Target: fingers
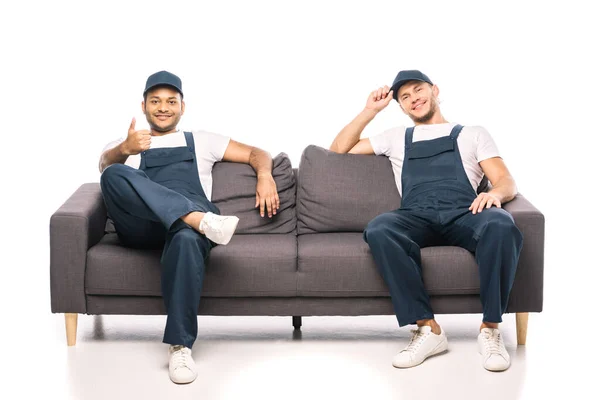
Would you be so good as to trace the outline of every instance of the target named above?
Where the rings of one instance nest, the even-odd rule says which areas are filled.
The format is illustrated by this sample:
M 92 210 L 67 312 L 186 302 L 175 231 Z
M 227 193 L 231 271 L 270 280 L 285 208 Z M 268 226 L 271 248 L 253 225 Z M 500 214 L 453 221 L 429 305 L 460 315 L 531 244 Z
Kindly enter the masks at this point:
M 484 208 L 489 200 L 489 197 L 488 200 L 484 199 L 481 200 L 477 209 L 478 214 L 479 213 L 482 212 Z
M 375 102 L 382 100 L 388 101 L 388 96 L 391 100 L 391 93 L 392 93 L 387 85 L 386 86 L 378 88 L 378 89 L 371 92 L 369 97 L 370 101 Z
M 474 199 L 470 207 L 469 206 L 469 210 L 473 210 L 478 204 L 479 203 L 480 195 L 475 198 L 477 199 Z
M 140 146 L 141 151 L 145 151 L 151 148 L 151 136 L 150 132 L 146 130 L 141 130 L 143 131 L 139 131 L 135 132 Z
M 276 215 L 277 214 L 277 210 L 278 208 L 276 195 L 271 195 L 269 199 L 271 204 L 272 214 L 272 215 Z
M 476 214 L 476 211 L 478 207 L 479 203 L 479 197 L 477 197 L 473 202 L 469 208 L 472 212 L 472 214 Z
M 377 100 L 377 90 L 376 90 L 372 92 L 371 93 L 369 99 L 372 102 L 376 102 Z
M 387 105 L 392 100 L 393 96 L 393 91 L 389 91 L 385 99 L 385 104 Z
M 390 91 L 388 86 L 387 85 L 383 87 L 382 87 L 375 91 L 376 95 L 375 97 L 375 101 L 383 100 L 387 100 L 387 98 L 390 94 Z
M 485 208 L 489 209 L 494 205 L 498 207 L 502 207 L 500 201 L 495 197 L 486 193 L 481 193 L 473 202 L 469 208 L 473 214 L 481 213 Z
M 269 218 L 271 218 L 273 214 L 272 209 L 273 209 L 271 200 L 272 199 L 267 197 L 265 200 L 265 204 L 266 204 L 267 211 Z
M 141 143 L 141 146 L 144 151 L 150 149 L 151 145 L 151 140 L 149 135 L 147 138 L 148 139 L 143 139 Z
M 135 117 L 133 117 L 129 128 L 129 132 L 130 134 L 134 132 L 135 132 L 135 127 L 136 121 Z
M 484 195 L 484 193 L 482 193 L 478 195 L 469 208 L 469 210 L 471 210 L 473 214 L 475 214 L 479 211 L 480 213 L 479 208 L 482 202 Z
M 259 209 L 261 217 L 265 217 L 265 211 L 269 218 L 277 214 L 277 211 L 280 207 L 280 200 L 278 195 L 275 191 L 275 195 L 267 195 L 263 198 L 257 191 L 256 197 L 255 208 L 260 205 L 260 209 Z

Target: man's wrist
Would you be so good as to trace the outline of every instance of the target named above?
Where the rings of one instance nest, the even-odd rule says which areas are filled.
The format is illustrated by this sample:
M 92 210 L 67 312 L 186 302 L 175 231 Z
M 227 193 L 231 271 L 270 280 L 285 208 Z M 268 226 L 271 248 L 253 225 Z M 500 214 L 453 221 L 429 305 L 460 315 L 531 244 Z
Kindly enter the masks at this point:
M 378 111 L 374 109 L 367 108 L 365 107 L 361 113 L 361 115 L 369 120 L 371 120 L 375 118 L 379 111 Z
M 129 156 L 130 154 L 125 141 L 118 146 L 118 147 L 120 154 L 124 156 Z

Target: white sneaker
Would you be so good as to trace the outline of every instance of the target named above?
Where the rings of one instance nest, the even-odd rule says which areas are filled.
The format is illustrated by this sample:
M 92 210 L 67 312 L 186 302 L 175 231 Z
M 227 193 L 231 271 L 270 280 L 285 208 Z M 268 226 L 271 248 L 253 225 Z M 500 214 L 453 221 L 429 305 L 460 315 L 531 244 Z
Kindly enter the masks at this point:
M 207 238 L 218 244 L 226 245 L 231 239 L 235 231 L 239 221 L 239 218 L 234 216 L 223 216 L 208 212 L 205 215 L 200 223 L 199 230 L 204 233 Z
M 196 379 L 197 373 L 195 363 L 191 356 L 191 349 L 181 345 L 171 345 L 169 348 L 169 375 L 171 380 L 175 383 L 184 384 L 192 382 Z
M 501 335 L 499 329 L 484 328 L 478 336 L 478 342 L 479 352 L 483 357 L 483 364 L 484 368 L 490 371 L 503 371 L 509 368 L 510 364 L 510 357 L 506 349 Z
M 442 330 L 440 335 L 434 334 L 429 326 L 422 326 L 416 330 L 412 330 L 413 335 L 408 346 L 397 354 L 393 360 L 393 366 L 399 368 L 404 368 L 413 367 L 422 363 L 426 358 L 443 352 L 448 349 L 448 342 L 444 331 Z

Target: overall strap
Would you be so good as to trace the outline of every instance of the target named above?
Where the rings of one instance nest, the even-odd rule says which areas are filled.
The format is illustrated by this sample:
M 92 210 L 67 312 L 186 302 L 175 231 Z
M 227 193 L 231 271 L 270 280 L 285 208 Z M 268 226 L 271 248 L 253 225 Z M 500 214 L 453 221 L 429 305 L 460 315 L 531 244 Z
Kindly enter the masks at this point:
M 405 148 L 407 151 L 411 147 L 413 139 L 414 127 L 408 127 L 410 128 L 406 128 L 405 135 Z
M 194 155 L 195 153 L 195 145 L 193 137 L 193 134 L 190 132 L 184 132 L 185 137 L 187 145 L 190 150 Z
M 451 132 L 450 137 L 455 140 L 456 140 L 459 135 L 459 134 L 463 128 L 463 126 L 458 124 L 454 126 Z

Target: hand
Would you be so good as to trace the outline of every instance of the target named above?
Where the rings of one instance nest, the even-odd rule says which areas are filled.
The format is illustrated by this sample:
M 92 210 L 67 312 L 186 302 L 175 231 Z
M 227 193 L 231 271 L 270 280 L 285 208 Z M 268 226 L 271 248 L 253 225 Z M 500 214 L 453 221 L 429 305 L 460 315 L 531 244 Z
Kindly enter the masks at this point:
M 147 150 L 150 148 L 151 138 L 150 131 L 146 130 L 142 130 L 136 131 L 135 126 L 136 120 L 133 118 L 128 131 L 128 135 L 123 145 L 123 149 L 126 155 L 135 155 Z
M 270 218 L 276 213 L 280 206 L 280 202 L 275 182 L 271 174 L 270 173 L 258 174 L 258 177 L 256 191 L 256 201 L 255 208 L 260 205 L 260 213 L 261 217 L 264 217 L 265 207 Z
M 387 85 L 374 91 L 370 94 L 366 105 L 366 109 L 372 110 L 378 112 L 384 109 L 389 104 L 393 97 L 393 91 L 390 91 Z
M 469 208 L 469 210 L 472 210 L 472 213 L 475 214 L 482 212 L 484 208 L 489 208 L 493 205 L 500 208 L 501 206 L 501 202 L 500 198 L 493 194 L 485 192 L 481 192 L 473 202 Z

